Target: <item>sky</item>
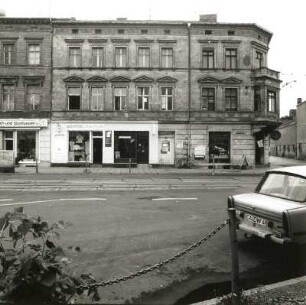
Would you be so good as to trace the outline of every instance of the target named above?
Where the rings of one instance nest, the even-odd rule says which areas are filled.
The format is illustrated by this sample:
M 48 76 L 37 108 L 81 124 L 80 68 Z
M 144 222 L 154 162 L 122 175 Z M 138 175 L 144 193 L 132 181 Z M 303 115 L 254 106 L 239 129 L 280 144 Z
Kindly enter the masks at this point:
M 88 0 L 84 1 L 68 0 L 0 0 L 0 10 L 5 11 L 7 17 L 44 17 L 65 18 L 74 17 L 81 20 L 113 20 L 119 17 L 125 17 L 131 20 L 181 20 L 198 21 L 201 14 L 217 14 L 218 22 L 239 23 L 255 23 L 273 33 L 268 56 L 268 68 L 280 72 L 281 85 L 280 102 L 280 116 L 285 116 L 289 114 L 289 109 L 296 109 L 297 97 L 306 100 L 306 40 L 304 15 L 305 17 L 305 0 L 282 1 L 278 0 L 258 0 L 254 1 L 246 0 L 154 0 Z

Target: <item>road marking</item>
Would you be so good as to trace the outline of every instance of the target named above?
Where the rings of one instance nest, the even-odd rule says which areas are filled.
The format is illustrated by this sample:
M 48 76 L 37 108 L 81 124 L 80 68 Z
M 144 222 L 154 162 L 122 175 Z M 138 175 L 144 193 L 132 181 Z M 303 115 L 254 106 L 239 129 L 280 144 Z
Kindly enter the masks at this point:
M 0 199 L 0 202 L 5 201 L 12 201 L 12 199 Z
M 170 200 L 168 201 L 173 200 L 198 200 L 198 198 L 154 198 L 151 200 L 158 201 L 165 201 Z
M 26 202 L 8 203 L 0 204 L 0 208 L 2 206 L 7 206 L 22 205 L 26 205 L 39 203 L 43 203 L 55 201 L 105 201 L 108 199 L 104 198 L 60 198 L 58 199 L 41 200 L 35 201 Z

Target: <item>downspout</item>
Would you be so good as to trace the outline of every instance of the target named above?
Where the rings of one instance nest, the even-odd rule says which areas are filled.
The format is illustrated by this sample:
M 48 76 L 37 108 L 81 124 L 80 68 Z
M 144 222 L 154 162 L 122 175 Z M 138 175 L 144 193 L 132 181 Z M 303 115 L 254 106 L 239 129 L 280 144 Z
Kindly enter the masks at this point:
M 53 140 L 52 133 L 52 125 L 51 125 L 53 114 L 53 47 L 54 31 L 54 27 L 53 20 L 54 19 L 50 18 L 51 32 L 51 52 L 50 57 L 51 55 L 50 66 L 50 116 L 49 114 L 50 120 L 50 165 L 51 167 L 52 159 L 52 138 Z
M 187 151 L 188 157 L 190 157 L 191 150 L 190 145 L 191 147 L 191 23 L 187 23 L 188 39 L 188 153 Z

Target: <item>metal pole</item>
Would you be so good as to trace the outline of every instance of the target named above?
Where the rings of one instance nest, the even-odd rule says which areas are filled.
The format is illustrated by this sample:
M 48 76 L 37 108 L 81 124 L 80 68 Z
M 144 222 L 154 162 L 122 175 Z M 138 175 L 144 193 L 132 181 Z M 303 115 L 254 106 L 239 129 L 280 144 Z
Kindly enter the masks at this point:
M 131 173 L 131 158 L 129 158 L 129 173 Z
M 229 223 L 230 242 L 231 250 L 231 258 L 232 266 L 231 283 L 232 293 L 236 295 L 233 298 L 233 304 L 238 304 L 239 300 L 240 291 L 239 286 L 239 263 L 237 242 L 236 227 L 236 209 L 231 207 L 229 209 L 228 207 Z
M 38 173 L 38 161 L 36 156 L 35 165 L 36 169 L 36 173 Z

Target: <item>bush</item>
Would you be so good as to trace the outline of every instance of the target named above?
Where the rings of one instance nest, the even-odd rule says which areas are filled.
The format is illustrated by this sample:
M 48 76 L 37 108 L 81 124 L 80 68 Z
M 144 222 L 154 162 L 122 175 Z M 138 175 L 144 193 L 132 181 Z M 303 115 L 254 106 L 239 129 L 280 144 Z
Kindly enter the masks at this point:
M 70 258 L 66 257 L 64 249 L 59 244 L 60 230 L 68 227 L 72 224 L 61 221 L 50 225 L 40 217 L 31 217 L 23 213 L 23 207 L 15 209 L 13 212 L 7 212 L 0 220 L 0 301 L 9 302 L 25 302 L 31 304 L 41 304 L 45 302 L 68 303 L 72 303 L 85 299 L 100 300 L 96 289 L 94 285 L 97 281 L 89 274 L 83 274 L 77 277 L 69 268 L 69 264 L 72 262 Z M 79 247 L 74 247 L 73 251 L 80 251 Z M 93 287 L 88 288 L 83 286 L 90 285 L 91 283 Z

